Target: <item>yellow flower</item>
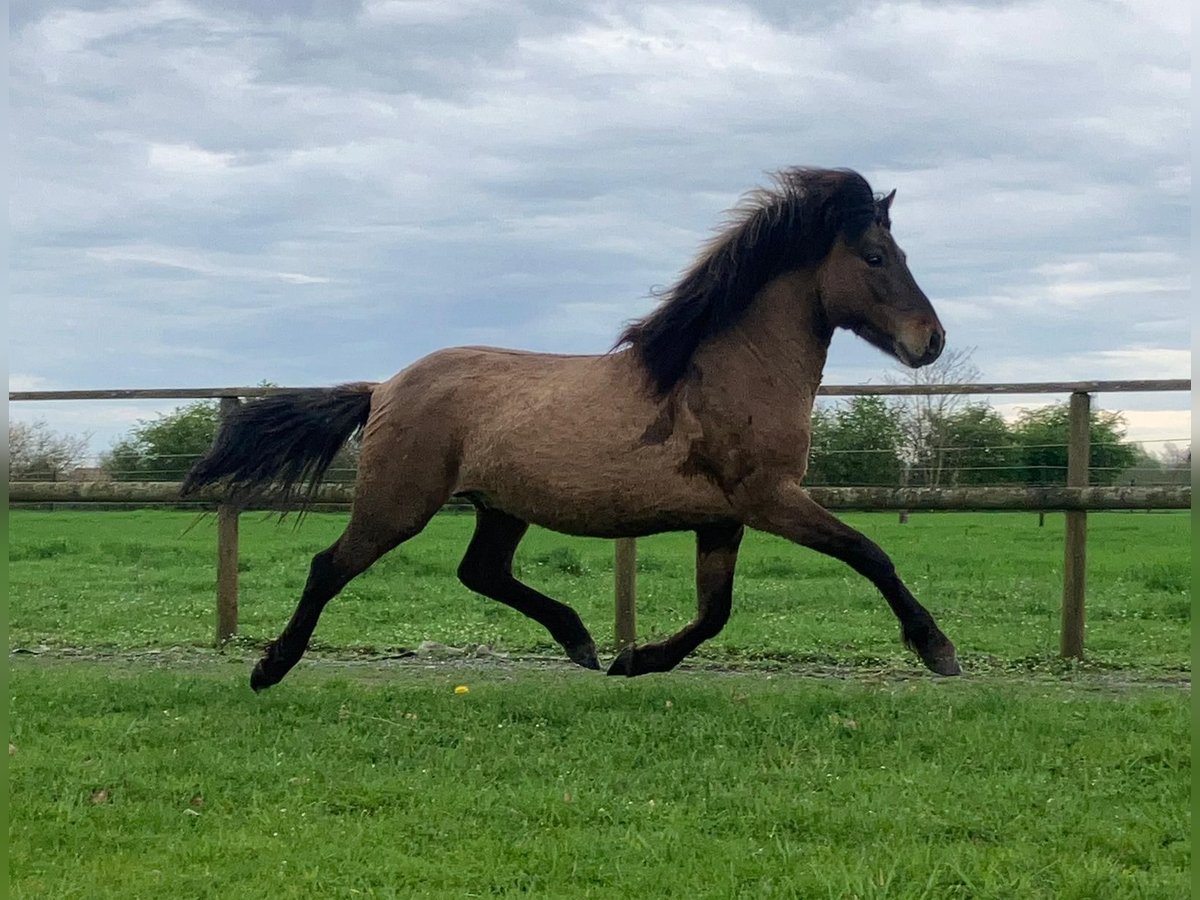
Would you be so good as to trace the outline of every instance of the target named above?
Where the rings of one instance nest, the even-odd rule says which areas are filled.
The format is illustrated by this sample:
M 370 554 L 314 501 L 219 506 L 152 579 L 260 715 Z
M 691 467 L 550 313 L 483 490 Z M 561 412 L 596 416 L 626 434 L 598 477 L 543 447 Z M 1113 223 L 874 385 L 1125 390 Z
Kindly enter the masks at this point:
M 455 694 L 465 694 L 469 692 L 468 686 L 464 685 L 459 685 L 454 688 Z

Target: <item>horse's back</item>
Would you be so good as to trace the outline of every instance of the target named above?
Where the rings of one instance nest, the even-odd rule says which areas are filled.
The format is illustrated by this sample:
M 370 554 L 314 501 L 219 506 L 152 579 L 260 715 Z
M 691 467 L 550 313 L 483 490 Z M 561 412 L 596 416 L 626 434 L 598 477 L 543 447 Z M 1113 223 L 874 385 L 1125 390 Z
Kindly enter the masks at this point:
M 595 355 L 565 355 L 477 346 L 465 346 L 439 350 L 415 362 L 376 388 L 373 408 L 394 413 L 397 408 L 438 415 L 459 429 L 498 419 L 509 420 L 523 409 L 552 410 L 575 403 L 604 383 L 626 380 L 613 378 L 612 357 Z
M 377 387 L 363 448 L 364 463 L 449 472 L 450 492 L 466 494 L 521 518 L 563 532 L 605 534 L 683 527 L 709 519 L 722 508 L 725 499 L 708 485 L 683 476 L 677 471 L 687 450 L 682 438 L 646 440 L 647 431 L 659 418 L 663 402 L 645 391 L 644 376 L 629 353 L 571 356 L 481 347 L 455 347 L 431 354 Z M 675 509 L 675 519 L 663 517 Z

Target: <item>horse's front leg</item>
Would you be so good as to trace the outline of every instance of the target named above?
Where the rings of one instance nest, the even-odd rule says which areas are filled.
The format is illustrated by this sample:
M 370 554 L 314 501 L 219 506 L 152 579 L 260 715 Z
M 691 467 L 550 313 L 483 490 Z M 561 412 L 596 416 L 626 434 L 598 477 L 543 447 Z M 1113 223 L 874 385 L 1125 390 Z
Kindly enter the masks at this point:
M 748 525 L 783 537 L 844 562 L 873 583 L 883 595 L 898 619 L 904 643 L 916 652 L 929 669 L 940 675 L 956 675 L 961 673 L 954 646 L 938 627 L 932 616 L 914 597 L 896 573 L 893 562 L 883 550 L 859 532 L 843 523 L 811 499 L 795 480 L 785 480 L 752 505 L 746 520 Z
M 718 634 L 727 621 L 731 610 L 733 581 L 738 549 L 743 533 L 741 524 L 721 524 L 697 529 L 697 552 L 696 579 L 698 610 L 696 618 L 673 636 L 661 641 L 625 647 L 611 665 L 607 674 L 633 676 L 654 672 L 664 672 L 673 668 L 704 641 Z

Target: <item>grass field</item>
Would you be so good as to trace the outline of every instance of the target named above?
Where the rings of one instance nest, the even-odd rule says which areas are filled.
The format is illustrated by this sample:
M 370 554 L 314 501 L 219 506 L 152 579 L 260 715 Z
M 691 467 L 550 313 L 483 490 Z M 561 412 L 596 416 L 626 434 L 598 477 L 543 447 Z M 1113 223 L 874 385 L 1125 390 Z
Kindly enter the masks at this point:
M 181 512 L 12 512 L 10 522 L 10 626 L 13 645 L 108 647 L 205 646 L 213 639 L 216 521 Z M 1057 652 L 1062 576 L 1062 515 L 1049 515 L 1041 529 L 1034 514 L 917 514 L 904 526 L 891 514 L 858 514 L 845 517 L 888 550 L 917 597 L 934 613 L 968 665 L 1038 666 L 1051 663 Z M 724 633 L 701 648 L 706 659 L 770 659 L 860 665 L 912 665 L 913 659 L 899 645 L 895 620 L 873 587 L 840 563 L 766 535 L 751 533 L 744 542 L 738 568 L 733 616 Z M 506 607 L 468 592 L 453 575 L 473 528 L 471 515 L 442 514 L 417 538 L 392 553 L 354 582 L 328 608 L 313 639 L 315 648 L 383 651 L 415 647 L 425 639 L 457 646 L 482 643 L 509 652 L 560 652 L 543 629 Z M 1187 513 L 1108 513 L 1089 516 L 1088 656 L 1101 667 L 1190 669 L 1190 523 Z M 312 514 L 297 528 L 259 514 L 246 514 L 241 525 L 241 633 L 247 646 L 258 646 L 278 633 L 295 606 L 312 554 L 330 544 L 346 522 L 341 514 Z M 535 529 L 519 550 L 518 569 L 533 585 L 577 608 L 602 647 L 611 645 L 613 629 L 612 542 L 569 538 Z M 676 533 L 639 541 L 639 637 L 672 633 L 695 614 L 692 537 Z
M 480 670 L 307 666 L 271 692 L 253 696 L 244 685 L 244 663 L 214 660 L 170 669 L 19 659 L 12 668 L 10 873 L 13 897 L 42 898 L 613 896 L 658 897 L 941 898 L 1170 898 L 1186 896 L 1190 884 L 1188 692 L 1179 688 L 1101 690 L 1058 681 L 1030 682 L 1001 677 L 892 683 L 693 673 L 626 681 L 564 667 L 540 672 L 513 665 Z
M 514 654 L 559 652 L 537 625 L 460 587 L 452 575 L 472 527 L 470 516 L 444 515 L 331 603 L 317 632 L 317 651 L 273 690 L 254 696 L 245 685 L 250 660 L 291 614 L 311 554 L 334 540 L 345 517 L 313 514 L 297 529 L 254 514 L 242 518 L 242 638 L 221 655 L 207 648 L 213 632 L 214 523 L 183 512 L 13 512 L 10 517 L 10 644 L 10 690 L 10 892 L 26 898 L 607 896 L 732 898 L 1176 898 L 1190 887 L 1190 526 L 1186 514 L 1090 515 L 1087 663 L 1056 661 L 1062 558 L 1062 517 L 1026 515 L 916 515 L 902 527 L 891 514 L 845 517 L 887 548 L 914 590 L 957 643 L 969 674 L 962 679 L 933 679 L 900 647 L 892 614 L 870 586 L 836 563 L 759 534 L 744 543 L 731 623 L 689 669 L 635 680 L 612 679 L 556 662 L 385 659 L 374 656 L 431 640 L 455 646 L 484 643 Z M 534 532 L 518 556 L 522 577 L 575 606 L 604 646 L 612 642 L 612 544 Z M 665 535 L 639 542 L 639 632 L 642 638 L 675 630 L 694 613 L 689 536 Z

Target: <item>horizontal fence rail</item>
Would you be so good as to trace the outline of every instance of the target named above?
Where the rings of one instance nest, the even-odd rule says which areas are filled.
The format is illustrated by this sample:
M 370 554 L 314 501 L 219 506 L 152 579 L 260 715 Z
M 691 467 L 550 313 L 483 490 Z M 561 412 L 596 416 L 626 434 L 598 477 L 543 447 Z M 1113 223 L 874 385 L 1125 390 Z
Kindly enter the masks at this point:
M 1067 485 L 939 487 L 808 487 L 809 496 L 825 507 L 838 510 L 947 510 L 1065 510 L 1064 577 L 1060 649 L 1063 656 L 1081 658 L 1083 653 L 1087 512 L 1094 510 L 1177 510 L 1191 508 L 1190 485 L 1116 486 L 1088 486 L 1091 394 L 1104 393 L 1190 392 L 1191 379 L 1144 380 L 969 384 L 825 385 L 818 390 L 820 396 L 894 396 L 1054 394 L 1070 396 Z M 65 482 L 9 482 L 9 504 L 48 504 L 201 505 L 218 509 L 216 640 L 219 646 L 237 633 L 237 569 L 238 513 L 255 507 L 212 488 L 184 501 L 179 496 L 177 482 L 69 481 Z M 268 387 L 227 387 L 215 388 L 48 391 L 9 391 L 9 401 L 180 400 L 219 399 L 222 416 L 235 407 L 239 400 L 271 396 L 298 388 Z M 615 542 L 614 581 L 617 649 L 636 641 L 636 543 L 629 537 Z M 345 506 L 351 502 L 353 490 L 348 482 L 320 485 L 307 501 L 316 508 Z M 288 508 L 273 504 L 262 508 Z
M 906 396 L 961 394 L 965 395 L 1107 393 L 1177 392 L 1191 390 L 1191 379 L 1157 379 L 1153 380 L 1101 380 L 1068 382 L 929 384 L 823 385 L 818 390 L 818 396 L 886 395 Z M 143 399 L 188 400 L 229 398 L 254 399 L 307 388 L 261 387 L 218 387 L 214 388 L 9 391 L 9 401 L 114 400 Z
M 829 509 L 848 511 L 895 510 L 1021 511 L 1190 509 L 1191 486 L 1095 486 L 1080 487 L 1056 486 L 927 488 L 921 487 L 812 487 L 805 489 L 812 499 Z M 205 488 L 185 500 L 180 498 L 178 482 L 12 482 L 9 486 L 9 503 L 114 504 L 198 504 L 210 507 L 225 501 L 225 495 L 217 488 Z M 353 484 L 320 484 L 308 500 L 309 505 L 349 505 L 353 498 Z M 282 504 L 248 502 L 242 509 L 300 509 L 304 504 L 298 501 Z

